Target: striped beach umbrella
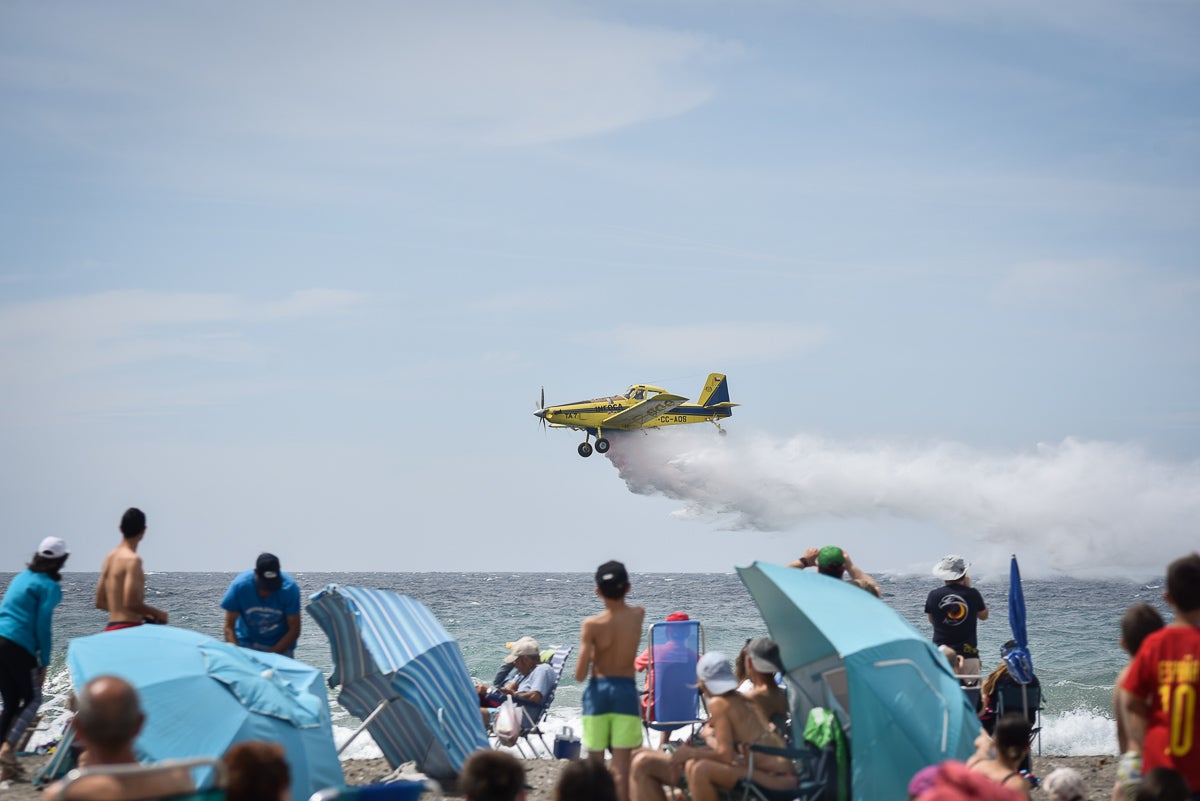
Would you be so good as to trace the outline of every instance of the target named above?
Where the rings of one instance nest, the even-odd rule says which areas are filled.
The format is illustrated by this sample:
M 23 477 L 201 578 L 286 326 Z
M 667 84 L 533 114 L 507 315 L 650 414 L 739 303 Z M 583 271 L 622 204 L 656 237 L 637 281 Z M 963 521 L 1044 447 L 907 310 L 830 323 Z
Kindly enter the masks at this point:
M 439 779 L 456 776 L 470 753 L 488 746 L 478 698 L 458 644 L 424 605 L 410 597 L 386 591 L 331 584 L 311 597 L 307 610 L 330 639 L 334 669 L 328 683 L 332 687 L 341 686 L 338 702 L 350 713 L 361 719 L 393 768 L 412 760 L 424 774 Z

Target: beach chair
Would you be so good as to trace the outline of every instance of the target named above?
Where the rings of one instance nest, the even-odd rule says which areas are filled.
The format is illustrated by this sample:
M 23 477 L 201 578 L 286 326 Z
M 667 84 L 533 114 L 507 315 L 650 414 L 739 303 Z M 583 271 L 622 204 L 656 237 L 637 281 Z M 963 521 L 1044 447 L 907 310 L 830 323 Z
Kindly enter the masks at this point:
M 553 750 L 545 739 L 545 733 L 543 726 L 554 700 L 557 688 L 567 661 L 573 649 L 572 645 L 565 646 L 551 646 L 553 653 L 546 662 L 550 665 L 554 676 L 554 682 L 548 695 L 544 700 L 541 713 L 536 721 L 530 721 L 529 729 L 523 729 L 516 746 L 524 758 L 525 754 L 522 742 L 528 745 L 533 758 L 541 757 L 529 738 L 536 736 L 541 743 L 547 756 L 552 758 Z
M 701 695 L 697 686 L 696 665 L 704 649 L 703 626 L 695 620 L 657 622 L 651 625 L 649 632 L 649 662 L 647 670 L 648 698 L 642 715 L 647 742 L 651 730 L 666 734 L 686 726 L 694 727 L 703 721 Z
M 399 781 L 357 786 L 348 786 L 340 788 L 328 788 L 313 794 L 308 801 L 415 801 L 427 790 L 426 782 L 403 780 Z
M 35 788 L 42 788 L 52 782 L 65 776 L 76 767 L 78 755 L 80 748 L 75 742 L 75 736 L 74 717 L 65 724 L 61 738 L 50 759 L 45 765 L 34 773 L 32 784 Z
M 797 776 L 796 787 L 773 791 L 747 780 L 740 780 L 734 790 L 741 790 L 741 801 L 844 801 L 850 798 L 848 752 L 844 731 L 835 714 L 829 710 L 818 707 L 811 711 L 805 728 L 803 744 L 798 748 L 775 748 L 752 743 L 748 752 L 748 772 L 753 773 L 755 756 L 764 754 L 787 757 L 793 761 Z
M 549 692 L 541 705 L 536 721 L 530 717 L 528 707 L 519 707 L 527 725 L 523 725 L 520 735 L 514 745 L 523 758 L 540 758 L 541 756 L 530 738 L 537 737 L 548 756 L 552 757 L 553 750 L 546 740 L 543 725 L 553 702 L 560 679 L 566 663 L 574 647 L 573 645 L 553 646 L 546 650 L 553 651 L 545 662 L 550 665 L 553 675 L 553 683 Z M 493 743 L 493 747 L 499 747 L 500 743 L 491 731 L 489 723 L 489 737 Z M 525 745 L 529 747 L 529 754 L 526 753 Z
M 134 764 L 96 766 L 71 770 L 52 793 L 45 797 L 46 801 L 71 801 L 78 798 L 85 798 L 89 801 L 190 801 L 225 801 L 225 770 L 220 760 L 212 758 L 189 759 L 172 759 L 149 765 Z M 193 784 L 202 785 L 179 793 L 164 795 L 162 782 L 171 783 L 172 775 L 184 770 L 191 774 Z M 88 780 L 100 777 L 112 777 L 144 783 L 145 790 L 141 793 L 128 781 L 121 783 L 106 782 L 102 784 Z M 159 784 L 153 784 L 156 778 L 160 780 Z
M 1025 685 L 1007 682 L 997 684 L 994 703 L 997 721 L 1007 713 L 1016 712 L 1023 713 L 1031 726 L 1031 747 L 1036 740 L 1038 756 L 1041 756 L 1040 725 L 1040 713 L 1043 699 L 1040 684 L 1036 680 L 1032 683 Z M 1032 770 L 1031 757 L 1027 756 L 1021 767 L 1028 771 Z

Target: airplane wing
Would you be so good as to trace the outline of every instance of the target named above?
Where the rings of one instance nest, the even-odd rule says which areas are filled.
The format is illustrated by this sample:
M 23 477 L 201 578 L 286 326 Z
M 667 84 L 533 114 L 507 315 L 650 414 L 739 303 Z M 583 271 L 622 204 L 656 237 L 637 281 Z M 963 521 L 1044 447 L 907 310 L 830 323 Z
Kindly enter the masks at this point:
M 608 417 L 601 424 L 601 428 L 632 429 L 639 428 L 652 419 L 671 410 L 687 401 L 687 398 L 667 393 L 662 393 L 645 400 L 638 404 Z

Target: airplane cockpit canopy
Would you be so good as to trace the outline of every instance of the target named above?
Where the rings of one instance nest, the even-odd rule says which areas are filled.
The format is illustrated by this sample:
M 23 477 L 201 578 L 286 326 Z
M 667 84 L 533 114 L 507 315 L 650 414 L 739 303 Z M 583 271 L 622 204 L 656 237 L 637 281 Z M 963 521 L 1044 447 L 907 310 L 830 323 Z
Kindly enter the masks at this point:
M 639 385 L 631 385 L 623 397 L 627 399 L 638 400 L 643 400 L 654 394 L 660 394 L 665 392 L 665 390 L 656 386 L 637 384 Z

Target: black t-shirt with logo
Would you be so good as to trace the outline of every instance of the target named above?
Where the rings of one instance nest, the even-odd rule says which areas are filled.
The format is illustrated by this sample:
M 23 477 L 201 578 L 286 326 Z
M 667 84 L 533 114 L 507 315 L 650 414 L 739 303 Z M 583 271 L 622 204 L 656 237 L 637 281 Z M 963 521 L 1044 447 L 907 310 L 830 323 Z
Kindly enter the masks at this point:
M 978 589 L 958 584 L 948 584 L 930 592 L 925 605 L 925 612 L 932 616 L 934 630 L 933 637 L 934 644 L 951 646 L 964 657 L 978 657 L 976 631 L 977 615 L 987 607 Z

